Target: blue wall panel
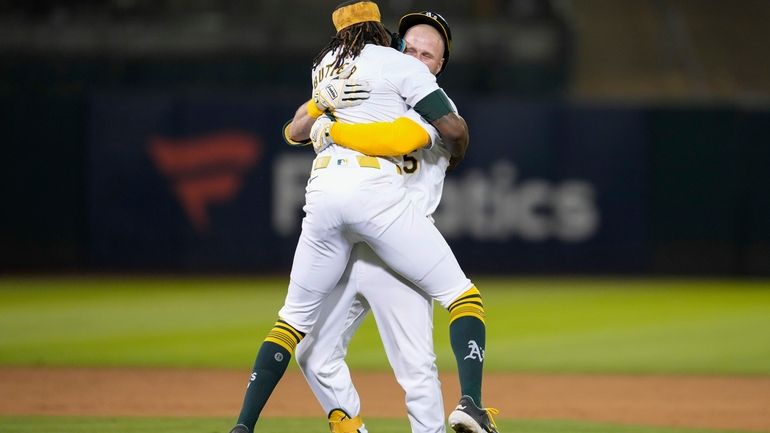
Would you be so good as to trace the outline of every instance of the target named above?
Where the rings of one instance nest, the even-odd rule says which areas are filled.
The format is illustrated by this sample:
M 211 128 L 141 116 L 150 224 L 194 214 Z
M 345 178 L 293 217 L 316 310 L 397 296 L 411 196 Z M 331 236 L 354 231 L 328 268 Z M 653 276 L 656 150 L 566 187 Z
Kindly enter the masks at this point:
M 259 103 L 257 98 L 234 95 L 174 95 L 107 93 L 92 98 L 90 113 L 89 251 L 92 265 L 98 268 L 150 268 L 186 270 L 288 270 L 302 217 L 303 190 L 312 154 L 308 148 L 294 149 L 283 144 L 278 127 L 294 112 L 291 106 L 272 107 Z M 443 203 L 436 215 L 437 223 L 467 271 L 527 272 L 642 271 L 647 267 L 644 117 L 640 111 L 539 104 L 512 104 L 506 101 L 480 101 L 462 105 L 462 112 L 471 126 L 472 146 L 460 169 L 448 176 Z

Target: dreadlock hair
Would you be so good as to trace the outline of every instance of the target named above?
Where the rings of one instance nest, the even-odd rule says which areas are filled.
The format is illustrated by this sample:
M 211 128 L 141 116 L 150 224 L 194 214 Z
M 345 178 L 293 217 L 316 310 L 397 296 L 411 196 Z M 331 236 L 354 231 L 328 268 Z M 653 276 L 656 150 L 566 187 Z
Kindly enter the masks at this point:
M 339 31 L 319 53 L 313 60 L 313 68 L 317 67 L 328 52 L 333 52 L 339 50 L 332 68 L 334 69 L 341 68 L 346 58 L 354 58 L 359 55 L 366 44 L 372 44 L 384 46 L 390 46 L 391 39 L 391 35 L 380 22 L 370 21 L 366 21 L 346 27 Z

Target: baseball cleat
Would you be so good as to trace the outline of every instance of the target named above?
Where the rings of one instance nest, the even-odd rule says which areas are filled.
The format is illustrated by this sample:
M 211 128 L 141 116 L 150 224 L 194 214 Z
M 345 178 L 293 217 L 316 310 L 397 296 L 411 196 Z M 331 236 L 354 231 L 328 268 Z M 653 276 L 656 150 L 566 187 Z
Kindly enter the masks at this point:
M 458 433 L 498 433 L 497 427 L 491 415 L 500 413 L 497 409 L 491 408 L 481 408 L 477 407 L 473 399 L 469 396 L 462 396 L 456 408 L 449 416 L 448 421 L 452 429 Z
M 245 425 L 242 424 L 238 424 L 232 428 L 230 432 L 231 433 L 250 433 L 248 429 Z
M 330 431 L 333 433 L 368 433 L 363 423 L 361 416 L 357 416 L 352 418 L 341 408 L 337 408 L 330 411 L 328 418 Z

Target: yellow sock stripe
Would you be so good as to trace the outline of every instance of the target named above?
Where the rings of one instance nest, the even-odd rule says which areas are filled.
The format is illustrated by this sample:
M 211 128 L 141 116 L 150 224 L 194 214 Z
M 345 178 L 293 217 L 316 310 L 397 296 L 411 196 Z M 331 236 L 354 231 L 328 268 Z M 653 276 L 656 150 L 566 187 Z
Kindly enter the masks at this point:
M 284 322 L 278 321 L 268 334 L 265 340 L 279 345 L 287 350 L 292 355 L 297 345 L 304 335 L 289 325 Z
M 450 325 L 456 320 L 463 317 L 474 317 L 481 321 L 481 322 L 485 324 L 485 319 L 480 315 L 472 313 L 462 313 L 464 314 L 459 314 L 450 318 L 449 323 Z
M 454 312 L 459 311 L 475 310 L 482 314 L 484 313 L 484 306 L 476 302 L 465 302 L 467 303 L 462 303 L 455 306 L 449 310 L 450 315 L 454 314 Z
M 479 298 L 478 300 L 472 299 L 461 301 L 457 301 L 451 305 L 449 310 L 450 312 L 460 307 L 474 306 L 479 309 L 483 311 L 483 304 Z
M 484 323 L 485 321 L 485 315 L 482 298 L 478 289 L 474 286 L 473 286 L 457 298 L 449 307 L 450 318 L 449 322 L 450 324 L 455 320 L 461 317 L 476 317 Z
M 269 335 L 265 338 L 264 342 L 271 342 L 276 344 L 282 347 L 288 351 L 292 356 L 293 354 L 293 349 L 291 345 L 284 342 L 284 341 L 277 339 L 273 338 Z
M 291 334 L 284 330 L 276 327 L 272 329 L 268 335 L 273 337 L 282 339 L 293 346 L 295 346 L 298 344 L 298 340 Z
M 297 330 L 286 322 L 282 320 L 278 319 L 274 326 L 279 327 L 286 330 L 290 332 L 294 335 L 298 342 L 302 340 L 303 337 L 304 339 L 305 334 Z
M 330 421 L 329 423 L 330 431 L 333 433 L 355 433 L 363 426 L 363 422 L 361 416 L 357 416 L 351 419 L 346 419 L 339 421 Z
M 451 311 L 456 304 L 464 301 L 473 300 L 481 303 L 481 296 L 479 290 L 474 286 L 468 290 L 461 295 L 447 308 Z
M 296 346 L 297 342 L 295 339 L 280 330 L 274 328 L 268 333 L 268 337 L 278 339 L 283 341 L 287 344 L 293 347 Z
M 483 308 L 481 309 L 474 305 L 474 306 L 457 307 L 450 312 L 450 317 L 449 322 L 450 324 L 455 320 L 461 317 L 475 317 L 485 323 L 485 314 Z
M 292 354 L 297 344 L 293 340 L 286 338 L 284 335 L 277 333 L 271 331 L 264 340 L 267 341 L 271 341 L 283 347 Z

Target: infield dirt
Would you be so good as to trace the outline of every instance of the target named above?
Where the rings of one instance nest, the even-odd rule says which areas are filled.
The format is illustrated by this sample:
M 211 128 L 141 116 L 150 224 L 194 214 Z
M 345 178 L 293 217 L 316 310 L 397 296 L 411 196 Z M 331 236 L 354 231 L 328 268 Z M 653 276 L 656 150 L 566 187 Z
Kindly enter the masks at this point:
M 501 410 L 500 418 L 519 419 L 566 419 L 628 424 L 770 431 L 770 377 L 651 376 L 486 374 L 484 388 L 484 404 Z M 161 416 L 237 416 L 248 374 L 242 371 L 189 369 L 53 368 L 3 367 L 0 371 L 0 415 Z M 354 373 L 354 379 L 362 399 L 363 415 L 367 417 L 406 417 L 403 393 L 390 373 Z M 264 416 L 325 416 L 301 375 L 293 371 L 287 374 L 266 406 Z M 442 374 L 445 408 L 450 411 L 459 396 L 457 381 L 453 373 Z

